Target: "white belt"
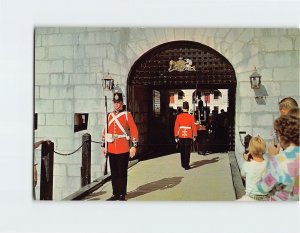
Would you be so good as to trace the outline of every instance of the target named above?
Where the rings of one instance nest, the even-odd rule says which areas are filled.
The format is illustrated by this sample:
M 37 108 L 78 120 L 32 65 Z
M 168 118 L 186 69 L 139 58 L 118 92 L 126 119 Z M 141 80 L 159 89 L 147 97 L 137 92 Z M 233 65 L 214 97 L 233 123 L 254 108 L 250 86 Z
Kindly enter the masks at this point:
M 179 129 L 191 129 L 191 127 L 185 126 L 180 126 Z
M 114 139 L 115 138 L 119 138 L 117 139 L 122 138 L 127 138 L 125 139 L 129 140 L 129 136 L 127 135 L 123 135 L 113 134 Z
M 124 134 L 123 135 L 113 134 L 107 133 L 105 136 L 106 143 L 107 142 L 114 142 L 115 139 L 126 138 L 126 140 L 129 140 L 130 138 L 128 135 Z

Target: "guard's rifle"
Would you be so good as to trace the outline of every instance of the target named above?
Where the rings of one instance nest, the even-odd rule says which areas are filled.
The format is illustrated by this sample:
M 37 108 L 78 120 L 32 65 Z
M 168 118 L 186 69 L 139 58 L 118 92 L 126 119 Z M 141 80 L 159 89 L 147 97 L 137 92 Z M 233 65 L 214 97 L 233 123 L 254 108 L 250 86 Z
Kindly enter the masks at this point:
M 106 123 L 105 130 L 105 138 L 104 136 L 105 144 L 105 157 L 106 161 L 105 159 L 104 175 L 107 175 L 108 171 L 107 170 L 107 166 L 108 154 L 107 156 L 108 150 L 108 145 L 107 141 L 106 137 L 107 139 L 108 127 L 108 120 L 107 105 L 107 96 L 105 96 L 105 125 Z

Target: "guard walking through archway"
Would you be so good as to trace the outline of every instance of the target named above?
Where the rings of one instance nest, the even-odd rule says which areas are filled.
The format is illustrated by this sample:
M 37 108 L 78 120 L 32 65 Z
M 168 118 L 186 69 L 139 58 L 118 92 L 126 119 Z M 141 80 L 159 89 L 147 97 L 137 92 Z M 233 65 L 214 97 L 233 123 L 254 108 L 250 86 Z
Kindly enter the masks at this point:
M 183 101 L 183 113 L 180 113 L 177 117 L 175 123 L 174 130 L 174 134 L 176 142 L 178 142 L 181 156 L 181 166 L 186 170 L 190 169 L 191 168 L 189 164 L 190 162 L 190 158 L 191 148 L 193 140 L 195 141 L 197 136 L 197 132 L 195 123 L 194 116 L 188 113 L 189 109 L 189 103 L 185 101 L 184 103 Z
M 113 194 L 108 200 L 112 201 L 117 200 L 124 201 L 127 190 L 127 183 L 128 167 L 129 157 L 133 158 L 136 153 L 136 149 L 138 145 L 138 130 L 131 113 L 124 110 L 123 100 L 122 93 L 114 93 L 113 100 L 114 111 L 107 115 L 107 126 L 103 135 L 103 153 L 108 155 L 110 165 Z M 131 148 L 130 145 L 130 140 L 132 143 Z

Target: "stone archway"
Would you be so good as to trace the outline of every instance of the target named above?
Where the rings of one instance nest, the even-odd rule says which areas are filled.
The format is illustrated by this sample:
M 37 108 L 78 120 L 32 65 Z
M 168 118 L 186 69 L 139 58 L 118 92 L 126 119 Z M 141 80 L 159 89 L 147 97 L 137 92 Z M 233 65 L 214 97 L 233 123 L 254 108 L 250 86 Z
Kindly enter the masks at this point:
M 139 149 L 142 154 L 150 152 L 153 147 L 157 148 L 159 145 L 163 145 L 163 141 L 155 141 L 153 138 L 157 139 L 156 134 L 162 135 L 163 130 L 160 123 L 155 128 L 156 117 L 160 114 L 162 117 L 157 122 L 163 122 L 166 111 L 164 108 L 166 106 L 165 102 L 168 101 L 167 90 L 174 89 L 211 88 L 219 89 L 224 88 L 228 89 L 228 99 L 230 120 L 229 141 L 229 149 L 234 151 L 234 122 L 235 110 L 236 76 L 232 65 L 224 56 L 215 50 L 207 46 L 197 42 L 191 41 L 174 41 L 162 44 L 151 49 L 141 56 L 132 66 L 127 79 L 127 104 L 128 110 L 132 112 L 134 116 L 138 126 L 140 134 L 140 141 L 143 146 Z M 154 90 L 159 91 L 159 103 L 162 108 L 159 114 L 153 110 L 158 101 L 153 95 Z M 193 63 L 185 69 L 183 61 L 179 58 L 190 59 Z M 171 60 L 183 66 L 178 68 L 169 64 Z

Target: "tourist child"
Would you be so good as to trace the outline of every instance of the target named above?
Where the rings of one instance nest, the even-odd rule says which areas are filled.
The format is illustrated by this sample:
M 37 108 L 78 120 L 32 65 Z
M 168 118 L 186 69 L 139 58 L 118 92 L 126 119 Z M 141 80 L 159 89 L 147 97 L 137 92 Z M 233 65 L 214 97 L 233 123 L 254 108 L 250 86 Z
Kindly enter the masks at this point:
M 266 169 L 266 161 L 263 156 L 266 150 L 266 144 L 263 138 L 259 136 L 255 137 L 252 137 L 249 143 L 249 147 L 248 148 L 249 152 L 243 155 L 245 161 L 244 161 L 241 173 L 245 177 L 246 187 L 246 194 L 241 198 L 237 201 L 265 201 L 269 200 L 268 195 L 259 191 L 256 185 L 256 183 L 260 180 Z

